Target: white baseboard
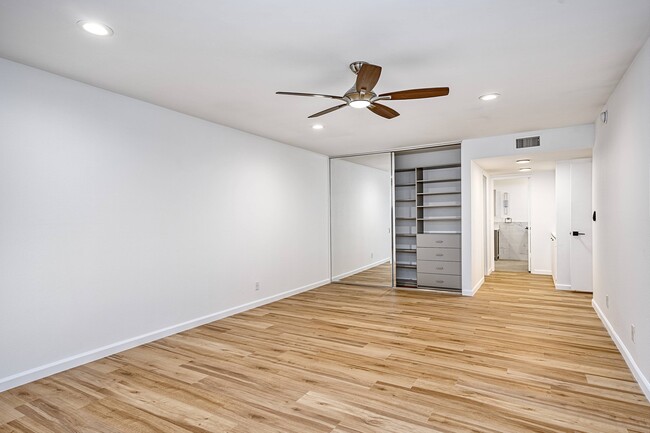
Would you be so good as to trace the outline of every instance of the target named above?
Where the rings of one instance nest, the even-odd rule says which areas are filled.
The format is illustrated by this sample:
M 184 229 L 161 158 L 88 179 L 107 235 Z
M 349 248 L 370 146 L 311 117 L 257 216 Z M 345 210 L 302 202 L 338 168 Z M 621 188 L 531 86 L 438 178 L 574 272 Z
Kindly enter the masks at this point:
M 552 271 L 550 270 L 531 270 L 532 275 L 533 274 L 540 275 L 552 275 Z
M 557 284 L 556 282 L 555 286 L 556 290 L 568 290 L 569 292 L 571 289 L 572 291 L 570 283 L 569 285 L 565 284 Z
M 473 288 L 469 291 L 463 290 L 462 293 L 463 296 L 474 296 L 479 289 L 483 284 L 485 280 L 485 277 L 482 277 Z
M 592 306 L 611 337 L 639 385 L 649 402 L 650 400 L 650 382 L 641 371 L 623 342 L 616 332 L 611 324 L 595 300 L 596 299 L 592 299 Z
M 0 379 L 0 392 L 82 365 L 123 351 L 141 345 L 199 326 L 257 307 L 331 283 L 329 279 L 323 280 L 248 303 L 184 322 L 95 349 L 21 372 Z
M 372 268 L 378 266 L 382 264 L 390 261 L 390 258 L 386 258 L 378 261 L 355 269 L 347 272 L 345 272 L 335 276 L 332 276 L 332 281 L 334 281 L 342 279 L 355 274 Z

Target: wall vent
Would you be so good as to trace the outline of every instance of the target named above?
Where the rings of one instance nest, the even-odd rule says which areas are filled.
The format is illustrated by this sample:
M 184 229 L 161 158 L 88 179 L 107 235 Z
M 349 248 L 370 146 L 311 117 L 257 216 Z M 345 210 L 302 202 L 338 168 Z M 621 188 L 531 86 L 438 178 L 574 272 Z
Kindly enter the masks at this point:
M 525 148 L 536 147 L 540 146 L 540 136 L 536 136 L 534 137 L 530 137 L 520 138 L 516 139 L 516 148 L 518 149 Z

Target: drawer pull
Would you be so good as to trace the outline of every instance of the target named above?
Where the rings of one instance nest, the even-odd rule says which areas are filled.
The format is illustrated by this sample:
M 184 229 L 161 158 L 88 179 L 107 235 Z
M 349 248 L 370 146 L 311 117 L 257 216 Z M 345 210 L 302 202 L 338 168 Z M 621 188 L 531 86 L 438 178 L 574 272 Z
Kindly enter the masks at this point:
M 434 242 L 439 243 L 443 243 L 443 240 L 437 240 Z
M 440 253 L 439 253 L 435 255 L 438 257 L 442 257 L 444 255 Z
M 438 267 L 435 269 L 439 270 L 443 270 L 445 268 L 443 267 Z
M 436 280 L 437 283 L 444 283 L 444 280 Z

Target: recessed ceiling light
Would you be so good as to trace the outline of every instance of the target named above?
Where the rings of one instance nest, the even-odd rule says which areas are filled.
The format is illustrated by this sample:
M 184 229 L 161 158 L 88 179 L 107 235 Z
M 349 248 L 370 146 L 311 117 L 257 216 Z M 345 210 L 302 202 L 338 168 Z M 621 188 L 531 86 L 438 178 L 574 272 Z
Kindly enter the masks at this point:
M 325 127 L 321 124 L 314 124 L 313 126 L 312 124 L 312 129 L 316 130 L 320 130 L 324 128 Z
M 349 106 L 350 106 L 354 108 L 365 108 L 369 106 L 370 104 L 370 102 L 369 101 L 361 100 L 350 101 Z
M 491 94 L 486 94 L 479 97 L 479 99 L 484 101 L 488 101 L 496 99 L 501 95 L 497 93 L 489 93 Z
M 521 160 L 516 160 L 516 163 L 519 164 L 523 164 L 530 163 L 530 159 L 519 159 Z
M 112 29 L 106 25 L 98 22 L 81 20 L 76 23 L 79 25 L 87 32 L 97 36 L 110 36 L 114 33 Z
M 524 171 L 529 171 L 533 170 L 529 167 L 523 167 L 525 168 L 520 168 L 519 171 L 526 172 Z

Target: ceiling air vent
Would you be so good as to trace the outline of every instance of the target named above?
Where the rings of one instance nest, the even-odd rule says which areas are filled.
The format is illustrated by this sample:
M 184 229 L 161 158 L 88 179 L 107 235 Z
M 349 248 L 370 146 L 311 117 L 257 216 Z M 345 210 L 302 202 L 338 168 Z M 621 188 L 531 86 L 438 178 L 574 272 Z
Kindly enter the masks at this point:
M 536 137 L 532 137 L 520 138 L 516 139 L 516 148 L 518 149 L 525 148 L 536 147 L 540 146 L 540 136 L 534 136 Z

